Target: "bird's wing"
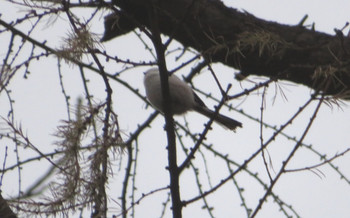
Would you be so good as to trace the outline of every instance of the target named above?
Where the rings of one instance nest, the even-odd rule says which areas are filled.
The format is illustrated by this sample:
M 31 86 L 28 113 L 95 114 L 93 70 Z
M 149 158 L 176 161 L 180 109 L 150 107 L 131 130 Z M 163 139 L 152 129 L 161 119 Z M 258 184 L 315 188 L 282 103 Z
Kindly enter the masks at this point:
M 194 99 L 196 103 L 200 106 L 207 108 L 207 106 L 205 104 L 195 92 L 193 92 L 194 96 Z

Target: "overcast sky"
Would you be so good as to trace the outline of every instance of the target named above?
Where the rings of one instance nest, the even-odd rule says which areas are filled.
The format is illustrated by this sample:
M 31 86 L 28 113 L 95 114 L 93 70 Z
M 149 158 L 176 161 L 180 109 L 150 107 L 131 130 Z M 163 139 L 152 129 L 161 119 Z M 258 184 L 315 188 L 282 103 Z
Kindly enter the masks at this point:
M 14 108 L 17 121 L 30 137 L 33 143 L 38 145 L 42 152 L 51 152 L 54 148 L 53 143 L 56 139 L 52 136 L 60 120 L 67 119 L 66 108 L 58 81 L 57 62 L 51 58 L 44 62 L 33 62 L 29 79 L 24 80 L 22 75 L 16 75 L 11 84 L 12 96 L 15 101 Z M 317 175 L 308 171 L 285 175 L 276 186 L 274 191 L 294 208 L 303 217 L 312 217 L 325 218 L 329 217 L 348 218 L 350 213 L 350 186 L 343 180 L 328 165 L 320 168 L 322 172 Z M 260 18 L 292 25 L 297 24 L 306 14 L 310 15 L 305 24 L 315 24 L 316 30 L 334 34 L 334 28 L 341 29 L 349 19 L 350 1 L 342 0 L 329 1 L 323 0 L 302 1 L 264 0 L 225 0 L 225 4 L 243 11 L 243 9 Z M 139 194 L 167 185 L 169 179 L 165 168 L 167 164 L 166 139 L 163 129 L 164 120 L 160 115 L 140 139 L 138 179 Z M 318 150 L 331 156 L 350 147 L 350 108 L 345 104 L 340 108 L 336 106 L 330 107 L 324 105 L 314 125 L 305 141 L 306 144 L 311 144 Z M 215 124 L 214 129 L 208 136 L 207 142 L 215 144 L 221 152 L 228 154 L 240 164 L 259 148 L 259 124 L 246 116 L 233 111 L 223 110 L 225 114 L 233 117 L 243 123 L 244 127 L 233 134 Z M 279 95 L 274 103 L 274 87 L 269 88 L 266 100 L 265 121 L 272 125 L 282 125 L 308 98 L 311 92 L 308 88 L 283 83 L 287 101 Z M 149 108 L 145 109 L 145 103 L 120 84 L 113 83 L 114 97 L 114 107 L 118 114 L 119 123 L 126 134 L 122 137 L 127 138 L 127 134 L 134 131 L 153 109 Z M 146 51 L 135 35 L 130 34 L 103 44 L 104 48 L 112 55 L 133 60 L 152 60 L 152 56 Z M 227 187 L 209 199 L 215 206 L 214 215 L 221 218 L 244 217 L 244 210 L 240 207 L 238 197 L 233 195 L 232 187 Z M 53 21 L 48 19 L 33 35 L 42 41 L 47 40 L 50 46 L 58 48 L 67 32 L 66 20 L 60 18 L 52 25 L 44 26 Z M 64 83 L 74 106 L 76 97 L 82 96 L 83 92 L 79 71 L 76 67 L 64 66 L 62 70 Z M 286 139 L 280 138 L 269 150 L 276 172 L 294 144 Z M 243 174 L 237 179 L 244 187 L 247 201 L 253 209 L 263 193 L 249 176 Z M 138 206 L 142 212 L 137 213 L 135 217 L 160 217 L 161 204 L 165 199 L 163 194 L 146 201 Z M 225 85 L 233 83 L 232 93 L 237 93 L 244 88 L 251 87 L 252 83 L 246 82 L 240 83 L 232 80 L 232 73 L 236 71 L 218 64 L 213 68 L 220 73 L 219 79 Z M 231 103 L 243 110 L 249 115 L 259 117 L 261 100 L 261 96 L 252 96 L 244 101 L 240 99 Z M 128 71 L 119 77 L 144 94 L 142 82 L 144 71 L 148 68 L 144 67 Z M 295 156 L 290 168 L 306 167 L 319 162 L 319 157 L 302 148 Z M 34 181 L 48 167 L 40 162 L 22 171 L 22 185 L 23 189 Z M 292 127 L 286 130 L 289 135 L 299 138 L 313 111 L 315 104 L 301 116 Z M 209 91 L 215 96 L 220 96 L 219 89 L 210 86 L 214 80 L 207 72 L 195 80 L 195 86 L 201 90 Z M 93 84 L 91 88 L 96 100 L 105 98 L 104 85 L 99 77 L 92 73 L 88 75 Z M 9 22 L 22 11 L 19 7 L 9 7 L 8 3 L 0 2 L 1 18 Z M 6 174 L 3 183 L 2 190 L 5 196 L 14 196 L 18 189 L 11 184 L 18 181 L 17 173 L 13 171 L 11 180 Z M 184 117 L 176 117 L 177 121 L 184 123 L 185 118 L 193 129 L 202 127 L 207 120 L 193 112 Z M 186 184 L 194 178 L 188 172 L 181 181 L 183 186 L 182 197 L 187 200 L 197 194 L 193 184 Z M 269 199 L 258 217 L 284 217 Z M 204 217 L 208 216 L 201 210 L 202 202 L 184 209 L 184 217 Z M 334 162 L 346 177 L 350 178 L 350 156 L 347 155 Z M 266 172 L 261 158 L 249 164 L 249 169 L 262 175 L 261 178 L 267 179 Z M 213 176 L 222 179 L 228 173 L 225 164 L 208 166 Z M 9 110 L 7 96 L 1 92 L 0 99 L 0 115 L 6 117 Z M 109 183 L 111 192 L 119 194 L 121 178 L 117 177 Z M 92 31 L 103 34 L 103 19 L 96 20 L 91 27 Z M 113 73 L 121 70 L 123 66 L 110 62 L 105 65 L 107 71 Z M 26 150 L 22 154 L 22 158 L 32 157 L 34 153 Z M 168 65 L 170 69 L 178 65 L 170 57 Z M 9 155 L 7 164 L 15 163 L 15 156 Z M 0 140 L 0 151 L 4 153 L 5 142 Z M 215 103 L 201 96 L 211 108 Z M 0 35 L 0 40 L 8 42 L 8 36 Z M 210 163 L 215 163 L 215 157 L 208 157 Z M 272 131 L 266 130 L 266 140 Z M 0 164 L 2 164 L 4 156 L 0 154 Z M 255 77 L 250 79 L 257 81 L 263 80 Z M 182 74 L 189 73 L 183 69 Z M 111 202 L 114 208 L 119 207 Z M 78 14 L 82 14 L 86 11 L 82 10 Z M 184 158 L 180 153 L 179 159 Z M 0 46 L 7 46 L 3 42 Z M 224 203 L 215 204 L 216 201 Z M 4 54 L 0 53 L 2 59 Z

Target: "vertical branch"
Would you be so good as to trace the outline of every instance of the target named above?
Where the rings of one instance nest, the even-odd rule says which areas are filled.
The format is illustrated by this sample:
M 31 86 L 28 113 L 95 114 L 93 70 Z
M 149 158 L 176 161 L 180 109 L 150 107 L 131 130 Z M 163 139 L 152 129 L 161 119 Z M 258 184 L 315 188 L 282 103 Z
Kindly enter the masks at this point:
M 60 84 L 62 93 L 65 98 L 67 112 L 68 120 L 71 120 L 70 109 L 70 104 L 69 99 L 70 101 L 70 97 L 67 93 L 65 89 L 63 79 L 63 75 L 61 69 L 61 60 L 59 59 L 57 59 L 57 67 L 58 71 L 59 79 Z
M 131 143 L 129 144 L 127 144 L 128 157 L 127 166 L 125 170 L 125 175 L 123 183 L 122 193 L 121 197 L 122 215 L 123 218 L 126 218 L 127 216 L 127 209 L 126 205 L 127 189 L 131 172 L 132 162 L 133 156 L 132 152 L 132 147 Z
M 174 127 L 174 121 L 171 113 L 170 102 L 171 102 L 169 89 L 168 76 L 164 52 L 165 52 L 165 45 L 162 43 L 158 23 L 157 9 L 152 5 L 149 9 L 150 20 L 151 26 L 152 38 L 151 38 L 155 48 L 157 56 L 157 61 L 160 73 L 161 83 L 161 89 L 163 100 L 163 104 L 165 119 L 165 129 L 167 133 L 168 147 L 167 145 L 168 155 L 168 169 L 170 176 L 170 188 L 172 203 L 172 208 L 173 218 L 182 218 L 182 207 L 183 207 L 180 196 L 179 179 L 180 172 L 177 164 L 177 160 L 176 141 Z
M 137 162 L 139 149 L 138 148 L 138 140 L 135 140 L 135 156 L 132 160 L 134 163 L 132 175 L 132 179 L 131 184 L 132 182 L 131 200 L 131 205 L 135 205 L 135 197 L 137 188 L 136 185 L 136 180 Z M 135 207 L 132 207 L 131 210 L 132 217 L 135 217 Z M 133 150 L 131 149 L 130 149 L 131 151 Z
M 272 177 L 270 172 L 269 169 L 265 155 L 265 148 L 263 148 L 264 142 L 263 136 L 263 132 L 264 122 L 263 123 L 264 115 L 263 117 L 264 113 L 265 96 L 266 90 L 266 86 L 264 86 L 262 96 L 262 98 L 260 110 L 260 139 L 261 153 L 262 157 L 268 176 L 270 180 L 271 183 L 272 181 Z

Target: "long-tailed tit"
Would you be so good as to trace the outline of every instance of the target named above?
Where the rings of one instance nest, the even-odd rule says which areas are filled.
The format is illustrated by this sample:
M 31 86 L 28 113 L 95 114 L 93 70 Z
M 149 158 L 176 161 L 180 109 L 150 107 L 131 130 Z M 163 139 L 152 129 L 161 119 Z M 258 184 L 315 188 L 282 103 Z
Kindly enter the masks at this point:
M 238 127 L 242 127 L 242 123 L 223 115 L 219 114 L 215 115 L 215 112 L 209 109 L 203 102 L 195 93 L 189 85 L 174 75 L 170 75 L 168 80 L 169 82 L 169 89 L 171 101 L 171 112 L 176 115 L 179 114 L 183 114 L 189 111 L 193 110 L 197 112 L 210 118 L 214 118 L 215 121 L 231 130 L 234 130 Z M 148 70 L 145 74 L 144 79 L 144 84 L 146 92 L 147 97 L 150 103 L 159 111 L 163 112 L 161 85 L 160 77 L 158 68 L 153 68 Z

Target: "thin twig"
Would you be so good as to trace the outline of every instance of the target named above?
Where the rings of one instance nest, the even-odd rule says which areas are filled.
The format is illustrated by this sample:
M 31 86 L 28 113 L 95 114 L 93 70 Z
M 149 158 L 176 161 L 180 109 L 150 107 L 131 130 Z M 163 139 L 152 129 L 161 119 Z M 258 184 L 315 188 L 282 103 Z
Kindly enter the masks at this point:
M 300 148 L 303 141 L 310 129 L 316 117 L 323 102 L 323 99 L 320 99 L 318 104 L 311 118 L 302 135 L 294 147 L 294 148 L 290 153 L 286 160 L 284 161 L 280 170 L 269 186 L 264 195 L 260 200 L 259 203 L 253 212 L 250 218 L 254 218 L 262 207 L 267 198 L 271 193 L 274 186 L 277 182 L 281 176 L 281 175 L 285 173 L 285 169 L 287 165 L 290 161 L 294 155 L 296 151 Z M 310 98 L 313 99 L 313 97 Z

